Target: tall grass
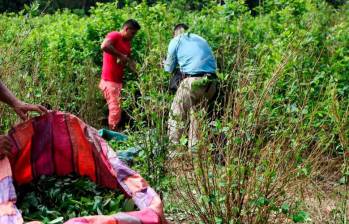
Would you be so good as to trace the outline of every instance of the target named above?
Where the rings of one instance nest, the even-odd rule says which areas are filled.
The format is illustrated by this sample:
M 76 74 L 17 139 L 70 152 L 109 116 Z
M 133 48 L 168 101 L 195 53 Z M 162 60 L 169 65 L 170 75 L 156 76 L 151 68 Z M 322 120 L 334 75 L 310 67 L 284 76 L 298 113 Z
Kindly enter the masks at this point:
M 284 53 L 292 56 L 287 56 L 276 66 L 274 74 L 263 84 L 256 88 L 248 78 L 248 73 L 239 74 L 233 89 L 222 94 L 225 100 L 222 104 L 216 103 L 215 112 L 210 118 L 204 110 L 196 116 L 201 118 L 199 124 L 201 130 L 198 134 L 201 140 L 195 152 L 188 151 L 185 145 L 179 149 L 182 156 L 169 162 L 174 180 L 172 189 L 181 200 L 180 206 L 186 211 L 192 222 L 213 223 L 275 223 L 302 222 L 311 220 L 304 202 L 310 187 L 319 184 L 319 178 L 328 178 L 322 174 L 334 169 L 338 176 L 339 167 L 327 162 L 333 152 L 328 138 L 317 140 L 319 130 L 315 128 L 312 120 L 307 120 L 301 110 L 291 115 L 284 111 L 277 122 L 271 120 L 270 101 L 268 94 L 272 95 L 277 90 L 276 81 L 284 75 L 284 67 L 289 63 L 290 57 L 296 57 L 292 51 Z M 332 103 L 333 109 L 331 115 L 336 117 L 339 133 L 339 138 L 343 148 L 349 148 L 344 136 L 347 131 L 347 114 L 338 115 L 337 110 L 338 103 L 335 99 Z M 345 193 L 342 207 L 340 220 L 344 223 L 349 194 Z M 347 166 L 347 155 L 335 159 L 339 164 L 343 164 L 342 170 Z M 316 108 L 309 112 L 312 117 L 320 111 Z M 309 99 L 304 97 L 302 108 L 308 103 Z M 330 88 L 325 91 L 331 92 L 335 90 Z M 327 222 L 334 217 L 327 217 Z M 334 130 L 328 129 L 329 133 Z
M 177 149 L 181 155 L 168 162 L 173 179 L 171 188 L 176 194 L 173 200 L 181 199 L 178 206 L 188 217 L 187 223 L 287 223 L 296 222 L 319 223 L 346 223 L 348 219 L 348 184 L 347 177 L 348 161 L 348 113 L 349 105 L 339 103 L 335 83 L 320 89 L 315 101 L 312 95 L 312 86 L 305 83 L 308 78 L 299 75 L 297 70 L 289 69 L 302 60 L 301 46 L 305 40 L 300 36 L 295 35 L 284 50 L 268 78 L 261 80 L 257 78 L 268 64 L 264 64 L 263 59 L 253 59 L 262 63 L 249 67 L 249 46 L 239 40 L 235 53 L 236 59 L 225 72 L 224 77 L 231 77 L 230 82 L 222 79 L 219 100 L 215 102 L 213 112 L 209 113 L 205 110 L 198 113 L 200 130 L 198 134 L 201 140 L 194 152 L 187 149 L 185 145 Z M 278 93 L 292 92 L 292 86 L 279 85 L 280 81 L 284 82 L 289 81 L 300 84 L 301 91 L 295 93 L 297 103 L 275 97 Z M 329 108 L 327 115 L 331 125 L 327 121 L 318 126 L 318 115 L 322 113 L 324 104 Z M 321 59 L 323 53 L 309 45 L 307 53 Z M 319 60 L 315 59 L 311 66 L 314 73 L 319 71 Z M 328 208 L 322 204 L 334 200 L 338 204 Z M 329 196 L 335 192 L 342 192 L 340 197 Z M 335 182 L 332 186 L 324 192 L 325 185 Z M 311 21 L 308 25 L 310 30 L 314 25 Z M 338 153 L 338 148 L 343 148 L 343 153 Z M 225 57 L 219 60 L 225 61 Z
M 149 7 L 144 3 L 117 9 L 114 3 L 99 5 L 90 11 L 90 16 L 80 17 L 64 10 L 51 15 L 32 16 L 31 14 L 0 15 L 0 77 L 23 101 L 48 105 L 52 108 L 74 113 L 96 128 L 102 127 L 101 119 L 105 103 L 97 87 L 100 78 L 101 58 L 100 44 L 107 32 L 119 29 L 123 21 L 131 17 L 140 21 L 142 28 L 133 43 L 133 55 L 139 63 L 140 77 L 126 72 L 123 94 L 123 108 L 132 120 L 125 131 L 130 137 L 130 144 L 141 148 L 141 152 L 134 166 L 157 190 L 162 192 L 169 212 L 183 210 L 190 220 L 185 222 L 220 223 L 255 223 L 303 221 L 309 218 L 316 222 L 326 222 L 332 219 L 343 223 L 347 222 L 348 210 L 348 113 L 348 37 L 347 32 L 349 25 L 347 14 L 349 6 L 345 5 L 338 9 L 332 8 L 323 1 L 313 0 L 309 1 L 293 0 L 278 4 L 268 3 L 254 18 L 241 1 L 227 1 L 225 6 L 214 4 L 199 11 L 183 11 L 173 5 L 159 4 Z M 210 112 L 202 111 L 198 112 L 200 144 L 195 152 L 188 151 L 184 135 L 181 148 L 176 149 L 184 155 L 179 160 L 167 161 L 167 154 L 172 150 L 167 137 L 167 122 L 170 105 L 173 97 L 168 91 L 169 74 L 164 73 L 160 64 L 166 55 L 167 45 L 171 37 L 171 27 L 178 22 L 187 22 L 191 27 L 191 31 L 206 38 L 217 57 L 219 82 L 220 86 L 218 96 Z M 0 109 L 1 130 L 6 130 L 15 123 L 17 118 L 12 111 L 2 105 Z M 321 216 L 322 205 L 328 198 L 328 192 L 336 190 L 343 196 L 334 198 L 338 205 L 331 207 L 329 214 Z M 333 184 L 329 190 L 322 189 L 329 181 Z M 170 203 L 172 192 L 178 197 Z M 320 205 L 310 205 L 308 201 L 316 201 Z

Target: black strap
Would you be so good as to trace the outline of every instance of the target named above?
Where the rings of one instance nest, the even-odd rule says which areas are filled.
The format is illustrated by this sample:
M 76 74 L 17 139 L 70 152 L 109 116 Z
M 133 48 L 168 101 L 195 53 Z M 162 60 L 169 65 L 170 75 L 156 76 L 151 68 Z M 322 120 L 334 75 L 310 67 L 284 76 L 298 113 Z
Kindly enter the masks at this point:
M 184 74 L 185 78 L 190 77 L 202 77 L 206 76 L 210 79 L 212 79 L 217 78 L 217 77 L 216 73 L 204 73 L 188 74 L 186 73 Z

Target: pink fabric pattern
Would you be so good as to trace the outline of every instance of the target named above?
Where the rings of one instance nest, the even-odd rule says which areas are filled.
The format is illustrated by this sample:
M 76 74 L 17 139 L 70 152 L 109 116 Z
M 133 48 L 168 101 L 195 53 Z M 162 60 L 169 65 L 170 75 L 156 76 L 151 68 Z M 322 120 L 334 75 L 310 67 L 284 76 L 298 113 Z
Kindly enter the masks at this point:
M 47 114 L 37 117 L 18 125 L 11 130 L 8 135 L 13 142 L 14 146 L 9 157 L 0 161 L 0 224 L 20 224 L 24 223 L 19 210 L 15 207 L 16 196 L 13 181 L 19 184 L 27 183 L 43 174 L 50 175 L 54 174 L 62 176 L 74 172 L 81 176 L 86 176 L 91 180 L 102 186 L 112 189 L 120 188 L 126 196 L 132 198 L 140 211 L 127 212 L 123 212 L 108 216 L 101 215 L 75 218 L 69 220 L 64 223 L 69 224 L 163 224 L 167 223 L 164 217 L 162 200 L 139 174 L 128 167 L 117 157 L 117 153 L 112 150 L 104 140 L 100 137 L 95 129 L 89 126 L 73 115 L 60 112 L 51 112 Z M 39 224 L 40 222 L 31 222 L 31 224 Z M 12 176 L 11 168 L 14 173 Z

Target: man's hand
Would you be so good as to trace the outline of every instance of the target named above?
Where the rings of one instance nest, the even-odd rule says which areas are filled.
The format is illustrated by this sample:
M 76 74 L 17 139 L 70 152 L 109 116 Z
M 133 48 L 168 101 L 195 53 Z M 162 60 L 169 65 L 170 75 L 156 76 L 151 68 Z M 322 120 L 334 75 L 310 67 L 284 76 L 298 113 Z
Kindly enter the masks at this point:
M 118 58 L 118 62 L 116 63 L 123 65 L 127 64 L 129 60 L 130 59 L 126 56 L 128 55 L 121 54 Z
M 22 120 L 27 120 L 28 118 L 28 114 L 26 114 L 30 111 L 34 111 L 39 113 L 40 114 L 44 114 L 48 112 L 48 110 L 44 107 L 40 105 L 38 105 L 28 104 L 20 101 L 14 105 L 13 106 L 14 111 L 19 115 Z
M 12 144 L 8 136 L 4 135 L 0 135 L 0 160 L 4 158 L 10 151 L 12 146 Z
M 112 40 L 107 38 L 105 38 L 101 45 L 101 49 L 105 52 L 109 54 L 113 55 L 113 56 L 118 64 L 125 65 L 127 64 L 128 60 L 128 56 L 122 53 L 114 48 L 114 44 Z
M 133 59 L 129 59 L 128 64 L 128 65 L 130 69 L 133 73 L 138 74 L 137 68 L 136 67 L 136 63 Z

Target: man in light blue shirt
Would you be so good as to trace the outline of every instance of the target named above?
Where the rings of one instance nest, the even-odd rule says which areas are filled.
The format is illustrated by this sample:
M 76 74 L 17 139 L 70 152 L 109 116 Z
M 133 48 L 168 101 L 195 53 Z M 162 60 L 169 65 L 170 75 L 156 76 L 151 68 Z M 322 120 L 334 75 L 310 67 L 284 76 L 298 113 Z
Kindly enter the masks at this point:
M 173 73 L 177 65 L 184 78 L 177 89 L 175 97 L 172 103 L 168 122 L 169 128 L 169 135 L 170 141 L 174 144 L 178 144 L 182 134 L 186 128 L 185 122 L 190 114 L 189 139 L 188 145 L 189 149 L 198 143 L 198 137 L 199 133 L 196 115 L 199 110 L 207 108 L 207 102 L 212 99 L 216 91 L 216 86 L 214 80 L 216 77 L 216 62 L 212 51 L 206 40 L 198 35 L 187 32 L 188 28 L 187 24 L 177 24 L 174 29 L 174 37 L 169 44 L 167 58 L 164 67 L 165 71 Z
M 190 33 L 179 33 L 171 40 L 168 49 L 167 59 L 165 63 L 165 71 L 169 72 L 173 72 L 177 65 L 178 64 L 181 72 L 185 74 L 192 75 L 203 73 L 216 73 L 216 62 L 211 49 L 206 40 L 198 35 Z M 183 23 L 178 25 L 184 25 Z

